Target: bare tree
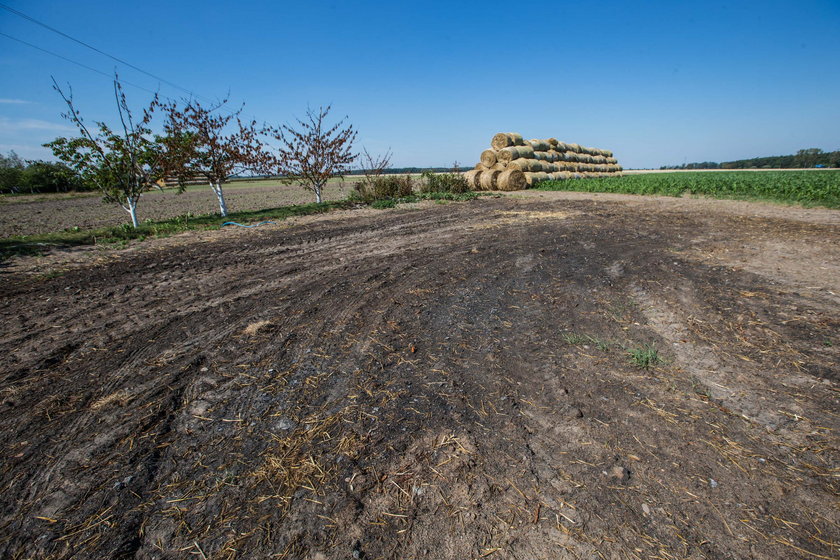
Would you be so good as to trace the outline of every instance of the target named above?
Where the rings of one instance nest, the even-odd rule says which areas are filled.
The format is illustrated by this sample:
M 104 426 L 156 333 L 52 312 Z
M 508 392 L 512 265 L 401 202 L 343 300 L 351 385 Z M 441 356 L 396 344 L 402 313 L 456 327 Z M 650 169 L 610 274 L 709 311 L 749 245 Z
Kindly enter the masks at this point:
M 324 124 L 332 106 L 322 107 L 317 110 L 307 109 L 305 120 L 298 119 L 299 130 L 284 124 L 276 128 L 267 128 L 265 131 L 280 142 L 279 153 L 276 162 L 277 173 L 288 183 L 298 183 L 315 194 L 316 202 L 322 203 L 322 190 L 331 177 L 341 176 L 349 170 L 352 163 L 359 155 L 352 152 L 352 146 L 357 134 L 352 125 L 343 126 L 347 117 L 331 127 Z
M 376 177 L 381 177 L 384 173 L 386 169 L 390 168 L 392 153 L 390 148 L 383 154 L 379 154 L 373 155 L 369 153 L 367 149 L 363 147 L 360 155 L 361 165 L 361 169 L 365 182 L 370 183 L 374 182 Z
M 86 124 L 74 103 L 71 87 L 65 93 L 53 78 L 53 87 L 63 99 L 69 110 L 61 115 L 76 125 L 81 136 L 76 138 L 60 137 L 44 146 L 52 148 L 53 154 L 78 173 L 86 183 L 94 186 L 103 193 L 105 201 L 116 203 L 129 213 L 134 227 L 139 225 L 136 208 L 142 194 L 154 188 L 159 188 L 157 182 L 165 176 L 167 158 L 164 148 L 152 138 L 150 124 L 154 110 L 159 103 L 156 95 L 136 122 L 118 77 L 115 73 L 114 90 L 120 124 L 116 132 L 104 122 L 96 121 L 93 131 Z
M 162 139 L 173 159 L 172 167 L 178 170 L 177 176 L 180 181 L 197 176 L 206 178 L 218 200 L 221 216 L 227 216 L 228 211 L 222 186 L 232 177 L 245 172 L 269 173 L 273 159 L 260 139 L 256 121 L 243 122 L 240 118 L 243 107 L 232 113 L 221 114 L 228 98 L 208 107 L 193 99 L 184 101 L 183 108 L 176 101 L 162 104 L 168 118 L 164 126 L 167 135 Z

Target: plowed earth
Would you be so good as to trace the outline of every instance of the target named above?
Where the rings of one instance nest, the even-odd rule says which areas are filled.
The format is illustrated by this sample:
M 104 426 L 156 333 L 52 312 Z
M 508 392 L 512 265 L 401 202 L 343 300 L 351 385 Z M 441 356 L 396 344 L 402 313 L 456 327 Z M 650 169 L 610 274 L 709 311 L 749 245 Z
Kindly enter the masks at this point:
M 836 558 L 840 555 L 838 419 L 840 391 L 840 214 L 752 204 L 546 194 L 386 211 L 350 211 L 258 229 L 188 234 L 96 258 L 79 252 L 60 273 L 31 272 L 48 261 L 15 260 L 2 272 L 0 418 L 3 459 L 0 475 L 0 558 L 307 558 L 311 559 Z M 662 359 L 645 370 L 629 358 L 631 350 L 656 350 Z

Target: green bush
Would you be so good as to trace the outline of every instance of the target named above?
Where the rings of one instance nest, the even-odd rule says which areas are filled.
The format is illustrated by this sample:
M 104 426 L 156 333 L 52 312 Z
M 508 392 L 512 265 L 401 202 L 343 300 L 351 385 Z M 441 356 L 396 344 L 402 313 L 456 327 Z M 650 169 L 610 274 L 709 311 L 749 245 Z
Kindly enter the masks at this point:
M 466 180 L 462 174 L 456 172 L 436 174 L 430 171 L 426 171 L 421 174 L 422 180 L 420 190 L 424 193 L 436 192 L 457 194 L 467 192 L 471 190 Z
M 391 200 L 413 196 L 414 192 L 414 183 L 410 175 L 381 175 L 364 178 L 365 180 L 355 183 L 353 197 L 361 201 L 369 204 L 375 201 Z

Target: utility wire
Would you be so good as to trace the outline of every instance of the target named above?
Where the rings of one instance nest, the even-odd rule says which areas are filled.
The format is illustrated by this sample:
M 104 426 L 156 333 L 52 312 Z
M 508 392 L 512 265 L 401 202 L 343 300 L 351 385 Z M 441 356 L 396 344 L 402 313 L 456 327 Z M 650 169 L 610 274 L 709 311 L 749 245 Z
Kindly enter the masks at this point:
M 140 68 L 126 61 L 97 48 L 85 42 L 67 34 L 7 5 L 0 3 L 0 7 L 16 15 L 51 31 L 57 34 L 124 65 L 155 79 L 170 86 L 187 93 L 191 96 L 200 97 L 204 97 L 165 79 Z
M 62 55 L 37 46 L 33 44 L 2 32 L 0 32 L 1 35 L 40 51 L 61 59 L 106 77 L 110 80 L 114 79 L 113 75 L 107 73 L 92 67 L 76 61 Z M 157 92 L 121 79 L 120 81 L 123 83 L 153 94 Z

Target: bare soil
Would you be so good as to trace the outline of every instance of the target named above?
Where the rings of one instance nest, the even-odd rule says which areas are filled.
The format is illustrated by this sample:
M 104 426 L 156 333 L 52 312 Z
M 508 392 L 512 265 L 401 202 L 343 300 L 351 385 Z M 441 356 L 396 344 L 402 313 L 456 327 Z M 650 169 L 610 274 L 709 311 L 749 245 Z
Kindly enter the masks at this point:
M 101 195 L 92 192 L 74 196 L 58 195 L 24 195 L 0 197 L 0 236 L 43 234 L 72 228 L 91 229 L 130 223 L 129 214 L 117 205 L 103 202 Z M 193 187 L 180 195 L 174 191 L 150 192 L 142 196 L 138 205 L 138 217 L 141 221 L 150 219 L 155 221 L 169 219 L 189 213 L 196 215 L 219 213 L 217 198 L 208 187 L 199 188 Z M 267 182 L 256 186 L 244 186 L 235 182 L 224 190 L 229 212 L 256 210 L 296 204 L 314 203 L 314 194 L 299 186 Z M 353 188 L 349 181 L 342 185 L 333 181 L 326 186 L 323 193 L 324 199 L 328 201 L 346 198 Z
M 840 451 L 840 213 L 751 203 L 530 192 L 522 196 L 382 211 L 348 211 L 249 230 L 191 233 L 111 252 L 72 252 L 10 261 L 2 271 L 0 410 L 3 461 L 0 473 L 0 557 L 7 558 L 606 559 L 837 558 L 840 554 Z M 656 349 L 662 361 L 645 370 L 629 358 L 630 349 Z

